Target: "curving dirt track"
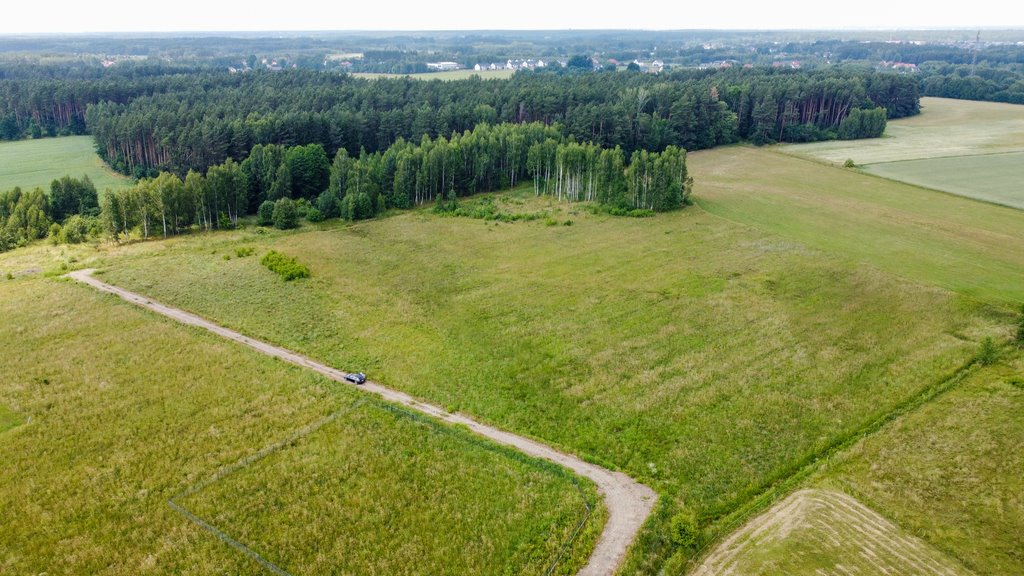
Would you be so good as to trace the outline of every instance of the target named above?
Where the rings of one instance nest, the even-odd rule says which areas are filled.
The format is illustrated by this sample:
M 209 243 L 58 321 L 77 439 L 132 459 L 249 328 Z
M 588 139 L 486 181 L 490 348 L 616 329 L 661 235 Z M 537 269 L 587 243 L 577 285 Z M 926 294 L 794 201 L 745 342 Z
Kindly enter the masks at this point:
M 544 459 L 557 464 L 593 481 L 602 495 L 608 512 L 608 519 L 588 562 L 578 574 L 582 576 L 601 576 L 614 574 L 622 562 L 628 549 L 652 510 L 657 497 L 653 490 L 627 476 L 584 461 L 575 456 L 561 452 L 539 442 L 480 423 L 464 415 L 451 413 L 438 406 L 420 401 L 402 392 L 391 389 L 368 380 L 360 389 L 378 395 L 388 401 L 400 404 L 443 421 L 466 426 L 476 433 L 498 443 L 513 447 L 530 456 Z M 164 305 L 132 292 L 103 282 L 92 276 L 93 268 L 68 273 L 69 277 L 185 324 L 205 329 L 218 335 L 251 347 L 260 352 L 317 372 L 343 384 L 346 373 L 315 361 L 303 355 L 244 335 L 182 310 Z

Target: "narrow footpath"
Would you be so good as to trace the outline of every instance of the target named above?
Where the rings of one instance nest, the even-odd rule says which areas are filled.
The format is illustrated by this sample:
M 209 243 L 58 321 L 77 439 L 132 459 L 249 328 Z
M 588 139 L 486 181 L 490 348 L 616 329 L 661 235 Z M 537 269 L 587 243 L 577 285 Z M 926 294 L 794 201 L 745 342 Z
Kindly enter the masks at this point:
M 513 447 L 525 454 L 558 464 L 594 482 L 604 499 L 608 514 L 608 520 L 587 563 L 578 574 L 582 576 L 606 576 L 615 574 L 623 561 L 627 551 L 654 507 L 657 497 L 652 489 L 619 472 L 611 471 L 533 440 L 480 423 L 462 414 L 451 413 L 438 406 L 420 401 L 402 392 L 391 389 L 370 380 L 357 388 L 443 421 L 466 426 L 474 432 L 500 444 Z M 343 384 L 346 373 L 318 362 L 298 353 L 249 337 L 182 310 L 161 304 L 143 296 L 103 282 L 92 276 L 93 268 L 68 273 L 69 277 L 185 324 L 205 329 L 215 334 L 248 346 L 260 352 L 317 372 Z

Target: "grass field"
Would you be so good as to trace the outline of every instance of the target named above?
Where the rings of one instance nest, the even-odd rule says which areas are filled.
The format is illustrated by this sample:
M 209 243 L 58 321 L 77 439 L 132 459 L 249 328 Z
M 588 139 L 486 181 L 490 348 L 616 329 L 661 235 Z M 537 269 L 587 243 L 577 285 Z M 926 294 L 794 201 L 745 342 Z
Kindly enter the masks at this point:
M 838 141 L 784 146 L 780 148 L 788 153 L 839 164 L 851 159 L 866 172 L 895 180 L 1008 206 L 1024 209 L 1024 191 L 1019 184 L 1024 178 L 1024 106 L 1017 105 L 932 98 L 923 98 L 921 115 L 889 122 L 884 138 L 853 141 Z
M 914 160 L 874 164 L 864 168 L 868 173 L 896 180 L 1020 209 L 1024 209 L 1024 159 L 1024 152 L 985 155 L 970 155 L 957 157 Z
M 21 418 L 15 413 L 8 408 L 0 404 L 0 433 L 1 433 L 21 424 L 22 422 Z
M 412 74 L 361 73 L 351 73 L 353 77 L 370 79 L 383 78 L 401 78 L 405 77 L 422 80 L 443 80 L 447 81 L 456 80 L 463 80 L 475 76 L 485 79 L 505 79 L 509 78 L 514 74 L 514 70 L 487 70 L 477 71 L 470 69 L 457 70 Z
M 9 190 L 19 185 L 24 191 L 39 187 L 48 191 L 52 180 L 68 175 L 77 178 L 88 175 L 100 192 L 108 188 L 120 188 L 130 184 L 130 180 L 110 170 L 95 153 L 93 139 L 88 135 L 0 143 L 0 190 Z
M 0 434 L 0 458 L 5 468 L 0 490 L 0 574 L 156 574 L 265 573 L 253 558 L 217 536 L 233 539 L 274 565 L 298 573 L 545 573 L 586 513 L 584 503 L 597 501 L 593 488 L 554 467 L 488 444 L 467 433 L 417 418 L 307 372 L 158 317 L 76 283 L 37 276 L 0 281 L 0 341 L 5 345 L 0 360 L 0 403 L 30 421 Z M 572 574 L 586 557 L 604 520 L 599 507 L 554 572 Z M 169 505 L 171 499 L 194 518 Z
M 542 222 L 498 224 L 412 212 L 373 222 L 290 234 L 217 236 L 217 240 L 184 238 L 111 263 L 103 278 L 349 370 L 364 370 L 383 383 L 617 467 L 657 488 L 675 510 L 685 507 L 711 518 L 726 512 L 868 420 L 950 372 L 975 352 L 977 339 L 1000 325 L 955 297 L 692 209 L 643 220 L 589 215 L 542 200 L 523 200 L 524 192 L 506 203 L 525 210 L 547 210 L 573 226 L 547 226 Z M 314 272 L 310 280 L 284 284 L 250 258 L 224 260 L 240 246 L 254 246 L 258 254 L 272 248 L 297 257 Z M 668 553 L 662 549 L 641 552 L 630 569 L 646 573 Z
M 976 372 L 954 390 L 895 423 L 836 459 L 822 474 L 818 484 L 841 488 L 954 557 L 975 573 L 997 575 L 1019 573 L 1024 563 L 1024 475 L 1024 451 L 1020 450 L 1024 432 L 1024 354 L 1016 353 L 997 365 Z
M 693 572 L 693 576 L 716 576 L 734 574 L 747 576 L 788 574 L 793 575 L 841 574 L 847 576 L 870 576 L 878 574 L 926 574 L 948 576 L 964 576 L 971 574 L 958 562 L 900 528 L 845 494 L 829 490 L 804 490 L 795 492 L 731 536 Z
M 689 154 L 689 167 L 697 182 L 696 201 L 704 209 L 728 220 L 765 230 L 806 246 L 848 256 L 875 267 L 925 283 L 940 286 L 985 302 L 1018 305 L 1024 302 L 1024 252 L 1021 241 L 1024 224 L 1024 211 L 981 203 L 790 156 L 771 149 L 738 146 Z

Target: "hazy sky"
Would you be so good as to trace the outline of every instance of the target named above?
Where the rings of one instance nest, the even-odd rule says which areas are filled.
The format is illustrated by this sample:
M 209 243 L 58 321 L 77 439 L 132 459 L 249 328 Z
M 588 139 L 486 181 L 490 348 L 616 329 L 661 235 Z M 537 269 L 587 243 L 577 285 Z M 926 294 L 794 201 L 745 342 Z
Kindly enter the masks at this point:
M 820 0 L 763 0 L 610 2 L 567 0 L 515 0 L 503 2 L 434 0 L 285 2 L 261 0 L 187 0 L 144 2 L 137 0 L 60 0 L 38 1 L 12 0 L 5 3 L 0 21 L 0 33 L 143 31 L 371 30 L 536 29 L 591 29 L 598 28 L 687 29 L 701 28 L 740 29 L 963 28 L 1024 28 L 1024 4 L 1019 0 L 976 0 L 953 2 L 915 2 L 887 0 L 859 0 L 852 2 L 824 2 Z

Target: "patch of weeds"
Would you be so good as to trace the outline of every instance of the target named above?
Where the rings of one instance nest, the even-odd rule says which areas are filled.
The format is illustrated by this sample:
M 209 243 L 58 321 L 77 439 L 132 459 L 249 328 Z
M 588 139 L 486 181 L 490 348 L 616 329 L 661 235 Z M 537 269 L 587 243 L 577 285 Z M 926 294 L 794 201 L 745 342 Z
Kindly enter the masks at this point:
M 303 278 L 308 278 L 310 275 L 310 269 L 304 265 L 299 263 L 294 257 L 289 257 L 276 251 L 272 250 L 261 258 L 260 263 L 279 275 L 286 281 L 290 281 Z
M 235 249 L 235 253 L 236 257 L 241 258 L 247 257 L 253 255 L 256 250 L 252 247 L 243 247 Z

